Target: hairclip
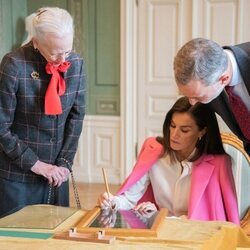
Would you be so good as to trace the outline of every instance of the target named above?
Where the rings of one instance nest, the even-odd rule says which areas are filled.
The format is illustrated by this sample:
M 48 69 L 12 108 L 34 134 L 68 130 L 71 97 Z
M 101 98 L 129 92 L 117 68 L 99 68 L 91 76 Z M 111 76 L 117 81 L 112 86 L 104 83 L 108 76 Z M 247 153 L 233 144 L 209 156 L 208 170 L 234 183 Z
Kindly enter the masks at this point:
M 38 9 L 36 16 L 37 18 L 43 13 L 47 11 L 47 9 Z

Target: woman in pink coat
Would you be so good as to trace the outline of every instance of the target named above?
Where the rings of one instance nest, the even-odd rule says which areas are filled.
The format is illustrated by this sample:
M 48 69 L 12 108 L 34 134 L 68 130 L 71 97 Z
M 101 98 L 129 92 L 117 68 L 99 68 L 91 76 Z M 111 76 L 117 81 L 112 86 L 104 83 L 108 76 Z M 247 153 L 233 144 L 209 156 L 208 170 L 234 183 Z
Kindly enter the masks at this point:
M 151 138 L 146 139 L 137 160 L 132 172 L 123 184 L 118 192 L 115 196 L 105 193 L 101 195 L 98 200 L 99 205 L 103 208 L 127 209 L 133 209 L 138 211 L 142 214 L 165 206 L 169 212 L 169 216 L 182 216 L 196 220 L 213 220 L 230 221 L 239 225 L 239 217 L 236 194 L 231 166 L 231 161 L 229 156 L 225 152 L 223 147 L 215 114 L 206 105 L 198 103 L 191 107 L 186 97 L 180 97 L 167 114 L 163 126 L 163 137 Z

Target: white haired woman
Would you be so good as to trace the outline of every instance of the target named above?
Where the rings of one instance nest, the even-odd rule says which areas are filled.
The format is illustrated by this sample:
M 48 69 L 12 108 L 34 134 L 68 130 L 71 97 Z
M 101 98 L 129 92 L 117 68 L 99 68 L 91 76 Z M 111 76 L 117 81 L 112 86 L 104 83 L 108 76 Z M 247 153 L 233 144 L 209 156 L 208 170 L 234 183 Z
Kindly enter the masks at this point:
M 69 206 L 68 176 L 71 169 L 82 127 L 85 111 L 85 83 L 84 62 L 82 58 L 72 51 L 74 32 L 73 20 L 71 16 L 66 10 L 55 7 L 44 7 L 26 18 L 26 29 L 28 33 L 28 37 L 24 45 L 15 51 L 5 55 L 0 66 L 0 184 L 1 194 L 0 218 L 16 211 L 27 205 L 48 203 L 63 206 Z

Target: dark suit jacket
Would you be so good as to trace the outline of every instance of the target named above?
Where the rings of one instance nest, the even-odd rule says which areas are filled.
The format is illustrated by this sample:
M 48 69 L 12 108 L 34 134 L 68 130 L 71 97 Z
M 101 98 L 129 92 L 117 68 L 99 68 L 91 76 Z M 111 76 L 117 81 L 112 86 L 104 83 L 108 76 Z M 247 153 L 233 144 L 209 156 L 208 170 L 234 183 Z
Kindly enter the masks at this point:
M 82 124 L 85 112 L 85 79 L 83 59 L 73 52 L 68 59 L 72 65 L 64 75 L 66 83 L 66 92 L 61 98 L 63 113 L 60 115 L 44 115 L 44 96 L 51 77 L 45 71 L 46 60 L 42 57 L 40 53 L 34 49 L 31 43 L 30 43 L 4 56 L 0 66 L 0 177 L 15 181 L 26 182 L 35 182 L 44 178 L 33 173 L 30 169 L 38 159 L 41 161 L 59 166 L 67 166 L 66 162 L 72 164 L 77 148 L 78 141 L 82 128 Z M 35 80 L 34 72 L 39 76 Z
M 219 114 L 234 134 L 236 134 L 243 142 L 246 151 L 247 151 L 248 155 L 250 155 L 250 143 L 241 131 L 241 130 L 235 119 L 235 118 L 230 108 L 230 106 L 227 99 L 226 93 L 223 91 L 218 97 L 208 104 L 215 112 Z M 242 77 L 247 89 L 249 96 L 249 103 L 250 101 L 250 42 L 245 43 L 228 47 L 230 46 L 223 47 L 224 49 L 228 49 L 232 51 L 235 57 Z

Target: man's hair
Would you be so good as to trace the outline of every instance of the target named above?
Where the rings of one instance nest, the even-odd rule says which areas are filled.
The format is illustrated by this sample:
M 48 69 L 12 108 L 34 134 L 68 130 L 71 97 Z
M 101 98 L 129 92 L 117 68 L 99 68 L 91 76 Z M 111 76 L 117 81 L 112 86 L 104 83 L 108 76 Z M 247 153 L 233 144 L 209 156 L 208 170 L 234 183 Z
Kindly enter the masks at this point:
M 29 42 L 33 37 L 43 42 L 46 38 L 46 34 L 53 34 L 58 37 L 62 38 L 66 35 L 74 35 L 74 28 L 72 16 L 65 10 L 57 7 L 44 7 L 37 10 L 37 12 L 30 15 L 25 19 L 26 29 L 28 36 L 26 40 L 23 44 Z
M 200 131 L 206 128 L 206 132 L 201 139 L 197 141 L 196 145 L 196 149 L 197 149 L 195 154 L 190 161 L 195 161 L 204 154 L 214 154 L 218 155 L 222 154 L 226 154 L 223 146 L 218 124 L 215 113 L 210 109 L 208 105 L 200 103 L 196 103 L 193 107 L 189 102 L 188 97 L 180 97 L 175 103 L 166 115 L 165 120 L 163 126 L 163 137 L 158 137 L 157 140 L 163 145 L 164 151 L 164 155 L 169 154 L 172 162 L 175 162 L 174 152 L 170 146 L 170 127 L 172 122 L 172 118 L 175 113 L 188 114 L 191 116 Z
M 202 38 L 195 38 L 184 45 L 178 52 L 174 59 L 174 69 L 175 79 L 178 84 L 186 84 L 192 80 L 197 80 L 201 81 L 206 85 L 211 85 L 218 81 L 223 72 L 227 69 L 228 65 L 228 58 L 225 52 L 221 46 L 214 42 L 210 40 Z

